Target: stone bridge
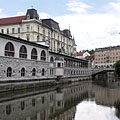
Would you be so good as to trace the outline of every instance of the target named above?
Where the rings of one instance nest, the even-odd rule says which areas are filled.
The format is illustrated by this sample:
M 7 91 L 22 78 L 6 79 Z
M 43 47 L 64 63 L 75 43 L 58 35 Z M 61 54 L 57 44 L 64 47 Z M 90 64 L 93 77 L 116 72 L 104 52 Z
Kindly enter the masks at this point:
M 114 68 L 96 68 L 92 70 L 92 75 L 94 75 L 105 72 L 113 72 L 114 70 Z

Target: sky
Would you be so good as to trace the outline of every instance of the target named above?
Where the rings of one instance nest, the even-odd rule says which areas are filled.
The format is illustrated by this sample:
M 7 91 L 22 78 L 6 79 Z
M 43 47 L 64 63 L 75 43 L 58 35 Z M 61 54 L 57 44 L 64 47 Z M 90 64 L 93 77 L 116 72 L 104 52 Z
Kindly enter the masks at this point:
M 120 45 L 120 0 L 17 0 L 19 1 L 14 0 L 8 1 L 10 0 L 1 0 L 0 5 L 0 18 L 11 16 L 21 15 L 25 15 L 27 10 L 27 9 L 34 8 L 37 10 L 41 19 L 47 18 L 51 18 L 58 22 L 61 30 L 70 28 L 71 32 L 71 33 L 74 37 L 77 45 L 77 51 L 88 49 L 90 50 L 93 49 L 103 47 Z
M 94 102 L 90 101 L 84 101 L 78 105 L 77 108 L 75 116 L 75 120 L 119 120 L 115 115 L 115 109 L 113 108 L 102 106 L 98 105 Z

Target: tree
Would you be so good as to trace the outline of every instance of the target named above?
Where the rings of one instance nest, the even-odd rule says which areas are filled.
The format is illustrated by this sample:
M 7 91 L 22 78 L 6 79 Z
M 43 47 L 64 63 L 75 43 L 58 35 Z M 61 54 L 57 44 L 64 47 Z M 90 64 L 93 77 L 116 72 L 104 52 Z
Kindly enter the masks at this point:
M 116 78 L 120 77 L 120 60 L 118 61 L 114 64 L 114 74 Z
M 90 50 L 86 49 L 88 50 L 81 50 L 84 52 L 88 52 L 90 54 L 94 54 L 95 50 L 94 49 Z

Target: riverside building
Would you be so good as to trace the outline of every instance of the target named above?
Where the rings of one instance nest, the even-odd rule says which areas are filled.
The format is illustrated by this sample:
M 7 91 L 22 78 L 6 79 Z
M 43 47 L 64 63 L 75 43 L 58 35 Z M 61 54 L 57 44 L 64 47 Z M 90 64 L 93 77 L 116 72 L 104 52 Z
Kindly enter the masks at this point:
M 0 81 L 17 80 L 41 80 L 48 79 L 46 80 L 53 79 L 58 77 L 65 78 L 74 78 L 87 77 L 87 79 L 90 75 L 91 74 L 88 68 L 88 62 L 89 61 L 80 59 L 66 55 L 49 51 L 49 46 L 45 45 L 38 44 L 34 42 L 27 41 L 20 38 L 18 38 L 4 34 L 0 33 L 0 77 Z
M 51 19 L 39 19 L 39 14 L 38 16 L 37 10 L 33 9 L 28 9 L 26 15 L 22 16 L 18 16 L 6 18 L 1 18 L 0 21 L 0 33 L 7 34 L 11 36 L 12 36 L 24 39 L 28 41 L 34 42 L 40 44 L 49 44 L 49 51 L 53 52 L 67 55 L 71 56 L 75 56 L 76 54 L 76 46 L 74 38 L 73 38 L 69 29 L 60 30 L 59 23 L 50 18 Z
M 116 61 L 120 60 L 120 46 L 109 46 L 111 47 L 97 48 L 95 51 L 95 67 L 113 67 L 113 66 L 116 62 Z

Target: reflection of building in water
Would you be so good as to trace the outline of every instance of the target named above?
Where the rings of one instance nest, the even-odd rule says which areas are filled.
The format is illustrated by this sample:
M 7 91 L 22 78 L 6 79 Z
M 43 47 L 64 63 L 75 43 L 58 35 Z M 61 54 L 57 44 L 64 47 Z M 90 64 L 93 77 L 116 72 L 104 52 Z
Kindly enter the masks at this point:
M 97 104 L 100 104 L 109 106 L 113 106 L 116 101 L 117 103 L 118 99 L 120 102 L 120 87 L 115 89 L 108 88 L 95 85 L 93 85 L 94 87 L 93 86 L 93 91 L 95 96 L 95 100 Z
M 31 96 L 27 94 L 25 95 L 24 93 L 24 97 L 14 98 L 12 96 L 11 100 L 7 100 L 7 98 L 4 102 L 4 98 L 0 97 L 0 101 L 2 101 L 0 104 L 0 120 L 59 120 L 72 120 L 74 117 L 76 110 L 76 104 L 77 104 L 82 100 L 86 98 L 88 98 L 90 86 L 92 86 L 88 83 L 83 83 L 85 84 L 79 84 L 70 86 L 66 86 L 66 88 L 59 88 L 59 87 L 55 90 L 47 90 L 46 92 L 42 92 L 38 94 L 32 95 Z

